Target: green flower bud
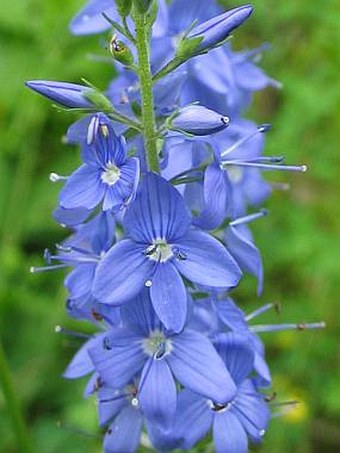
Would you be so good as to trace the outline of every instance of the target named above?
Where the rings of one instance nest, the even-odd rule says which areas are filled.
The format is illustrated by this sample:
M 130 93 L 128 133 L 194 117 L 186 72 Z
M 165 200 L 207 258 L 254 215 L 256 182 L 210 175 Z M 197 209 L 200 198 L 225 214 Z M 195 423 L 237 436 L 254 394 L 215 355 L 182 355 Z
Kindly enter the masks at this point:
M 131 66 L 134 62 L 134 58 L 132 53 L 130 49 L 122 41 L 118 40 L 116 35 L 114 35 L 111 40 L 109 46 L 110 52 L 115 59 L 126 66 Z
M 117 10 L 120 16 L 125 17 L 129 15 L 132 5 L 132 0 L 115 0 Z
M 148 12 L 149 9 L 153 1 L 154 0 L 134 0 L 134 4 L 139 13 L 145 14 L 144 13 Z

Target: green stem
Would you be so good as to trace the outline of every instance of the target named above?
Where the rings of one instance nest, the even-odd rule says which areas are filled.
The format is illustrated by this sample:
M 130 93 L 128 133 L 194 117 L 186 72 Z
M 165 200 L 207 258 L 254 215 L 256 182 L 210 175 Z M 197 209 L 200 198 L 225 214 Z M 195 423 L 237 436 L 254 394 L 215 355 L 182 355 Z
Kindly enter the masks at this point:
M 28 434 L 17 397 L 17 395 L 12 383 L 10 372 L 5 355 L 5 353 L 1 341 L 0 342 L 0 382 L 4 397 L 6 401 L 8 412 L 12 420 L 13 429 L 16 436 L 18 451 L 25 453 L 33 453 L 33 449 Z
M 142 117 L 144 141 L 147 163 L 150 171 L 160 172 L 158 159 L 158 155 L 156 141 L 157 136 L 156 131 L 156 123 L 154 110 L 153 87 L 152 77 L 150 68 L 149 49 L 150 34 L 151 28 L 148 19 L 148 15 L 135 12 L 134 18 L 136 27 L 136 35 L 137 41 L 136 45 L 138 54 L 138 59 L 139 77 L 141 90 L 142 112 Z

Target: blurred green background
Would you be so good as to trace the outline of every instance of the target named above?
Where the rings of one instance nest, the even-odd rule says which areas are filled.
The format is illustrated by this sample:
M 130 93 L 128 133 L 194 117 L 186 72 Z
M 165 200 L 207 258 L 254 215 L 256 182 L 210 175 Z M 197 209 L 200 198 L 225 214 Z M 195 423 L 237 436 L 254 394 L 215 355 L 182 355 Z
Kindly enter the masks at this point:
M 269 174 L 268 180 L 290 182 L 290 192 L 275 192 L 267 205 L 271 215 L 254 225 L 257 243 L 263 253 L 266 280 L 264 296 L 259 301 L 255 296 L 255 281 L 248 275 L 234 295 L 245 310 L 249 311 L 268 301 L 277 301 L 283 304 L 283 314 L 268 313 L 260 321 L 277 322 L 325 320 L 328 329 L 320 331 L 291 332 L 263 334 L 273 375 L 273 390 L 277 392 L 277 401 L 300 400 L 297 409 L 273 420 L 260 450 L 264 452 L 340 452 L 340 363 L 338 302 L 340 274 L 340 155 L 339 151 L 340 127 L 340 3 L 336 0 L 284 0 L 254 0 L 255 15 L 234 37 L 235 48 L 254 47 L 265 41 L 272 43 L 272 50 L 266 53 L 261 64 L 270 75 L 283 83 L 283 89 L 279 92 L 272 89 L 256 94 L 254 105 L 247 116 L 258 122 L 272 122 L 274 127 L 267 137 L 266 154 L 286 154 L 288 163 L 306 163 L 310 170 L 305 174 Z M 64 311 L 63 273 L 31 275 L 29 266 L 42 264 L 42 251 L 60 241 L 66 234 L 50 217 L 56 204 L 59 187 L 50 183 L 48 177 L 51 171 L 67 173 L 77 166 L 78 160 L 77 150 L 63 145 L 61 139 L 69 124 L 77 118 L 74 113 L 61 113 L 52 108 L 50 103 L 24 88 L 24 81 L 30 79 L 51 79 L 77 82 L 84 77 L 104 89 L 112 76 L 112 66 L 102 61 L 95 61 L 94 55 L 106 56 L 101 37 L 73 37 L 67 30 L 68 21 L 83 4 L 83 0 L 12 0 L 8 2 L 1 0 L 0 25 L 0 210 L 1 214 L 0 335 L 10 367 L 16 394 L 22 406 L 35 452 L 101 452 L 94 400 L 83 401 L 82 394 L 86 380 L 67 382 L 60 375 L 82 341 L 56 335 L 53 328 L 58 324 L 74 329 L 89 330 L 87 326 L 67 320 Z M 0 390 L 0 452 L 20 452 L 3 396 Z M 240 5 L 236 2 L 224 2 L 230 7 Z M 205 444 L 198 451 L 212 451 Z

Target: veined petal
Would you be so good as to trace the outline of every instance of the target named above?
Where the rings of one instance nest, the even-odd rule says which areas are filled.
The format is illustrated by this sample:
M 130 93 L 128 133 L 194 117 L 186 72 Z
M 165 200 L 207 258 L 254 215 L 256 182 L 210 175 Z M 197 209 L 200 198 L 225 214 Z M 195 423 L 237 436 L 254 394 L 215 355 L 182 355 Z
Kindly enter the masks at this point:
M 121 315 L 124 325 L 127 326 L 136 333 L 145 336 L 149 336 L 150 332 L 160 328 L 160 322 L 157 317 L 150 298 L 149 291 L 147 288 L 143 288 L 136 298 L 128 303 L 123 305 L 121 308 Z
M 248 453 L 248 440 L 244 429 L 236 416 L 230 410 L 222 413 L 218 413 L 214 416 L 213 429 L 213 437 L 216 450 L 216 453 Z
M 110 426 L 104 438 L 104 449 L 105 453 L 134 453 L 138 447 L 140 439 L 142 427 L 142 415 L 140 411 L 130 406 L 128 406 L 122 410 L 120 414 L 116 417 L 114 421 Z
M 211 230 L 217 228 L 222 223 L 226 216 L 227 201 L 228 201 L 230 194 L 230 188 L 224 171 L 216 164 L 212 164 L 207 167 L 204 178 L 204 208 L 198 218 L 194 219 L 194 224 L 203 229 Z
M 159 318 L 166 328 L 166 329 L 177 333 L 182 330 L 186 319 L 187 309 L 187 296 L 184 284 L 175 266 L 170 262 L 166 262 L 157 264 L 156 272 L 152 278 L 152 285 L 150 289 L 150 293 L 153 306 Z
M 176 243 L 181 251 L 185 254 L 186 260 L 176 260 L 176 267 L 185 277 L 192 281 L 200 284 L 206 286 L 224 288 L 228 288 L 236 286 L 242 274 L 240 268 L 226 249 L 220 242 L 208 234 L 202 231 L 191 229 L 185 236 L 185 237 Z
M 101 426 L 104 426 L 110 422 L 127 404 L 126 397 L 124 393 L 125 389 L 114 389 L 105 385 L 99 388 L 98 393 L 98 408 L 99 422 Z
M 183 199 L 176 189 L 168 181 L 153 173 L 148 173 L 141 184 L 135 200 L 127 210 L 124 219 L 124 228 L 128 236 L 139 242 L 150 244 L 156 239 L 166 239 L 170 242 L 182 237 L 187 231 L 191 222 L 190 216 Z
M 270 411 L 268 405 L 265 401 L 263 396 L 256 389 L 250 379 L 246 379 L 239 387 L 239 391 L 235 399 L 235 403 L 231 410 L 235 413 L 242 425 L 254 442 L 260 442 L 266 430 L 270 417 Z
M 177 400 L 177 395 L 175 382 L 169 367 L 165 359 L 158 359 L 150 358 L 145 364 L 140 381 L 142 383 L 140 392 L 138 397 L 145 416 L 150 422 L 158 425 L 165 430 L 170 429 L 175 416 Z
M 196 332 L 186 329 L 183 333 L 172 338 L 173 349 L 169 355 L 167 355 L 167 360 L 176 378 L 186 387 L 218 403 L 226 403 L 232 400 L 236 393 L 236 387 L 221 359 L 210 341 L 202 335 Z
M 249 345 L 249 338 L 244 335 L 231 332 L 229 333 L 222 333 L 218 335 L 218 342 L 216 346 L 217 350 L 220 355 L 236 385 L 238 385 L 244 381 L 253 370 L 254 366 L 254 355 L 253 351 Z
M 128 239 L 124 239 L 113 246 L 104 257 L 97 267 L 94 283 L 93 290 L 94 297 L 103 303 L 114 304 L 118 305 L 126 302 L 134 297 L 140 292 L 143 287 L 145 282 L 151 275 L 154 263 L 144 255 L 144 246 L 139 245 Z
M 142 351 L 141 345 L 142 337 L 122 328 L 107 333 L 104 337 L 102 343 L 96 347 L 89 349 L 89 355 L 96 369 L 105 383 L 111 387 L 118 389 L 128 384 L 138 371 L 140 371 L 145 361 L 145 357 Z
M 101 334 L 88 340 L 77 352 L 68 366 L 63 375 L 64 378 L 73 379 L 81 377 L 95 370 L 92 362 L 88 353 L 89 349 L 96 347 L 102 343 L 105 334 Z
M 77 298 L 82 296 L 87 295 L 91 292 L 96 266 L 97 265 L 90 263 L 92 264 L 84 264 L 80 265 L 69 274 L 67 276 L 65 280 L 65 285 L 69 291 L 72 298 Z
M 66 209 L 72 209 L 82 207 L 88 209 L 92 209 L 97 206 L 104 196 L 105 188 L 100 179 L 100 173 L 97 169 L 86 165 L 82 165 L 69 178 L 60 193 L 60 205 Z
M 231 253 L 244 271 L 248 272 L 255 276 L 258 280 L 258 285 L 257 292 L 259 296 L 262 293 L 263 283 L 263 266 L 261 256 L 259 250 L 249 238 L 247 234 L 242 231 L 248 228 L 244 225 L 240 225 L 238 226 L 229 226 L 226 231 L 226 242 Z
M 189 390 L 185 389 L 178 395 L 178 407 L 174 429 L 178 437 L 182 437 L 183 441 L 181 447 L 186 449 L 190 449 L 207 434 L 212 424 L 213 418 L 213 412 L 210 410 L 207 399 Z

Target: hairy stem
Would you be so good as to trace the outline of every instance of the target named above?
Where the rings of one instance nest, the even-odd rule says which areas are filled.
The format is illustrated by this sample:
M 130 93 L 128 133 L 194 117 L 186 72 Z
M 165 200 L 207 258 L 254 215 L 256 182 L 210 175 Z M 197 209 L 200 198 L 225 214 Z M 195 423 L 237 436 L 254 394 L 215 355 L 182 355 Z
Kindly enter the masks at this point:
M 156 125 L 154 109 L 153 88 L 152 76 L 151 74 L 149 52 L 149 45 L 151 29 L 148 19 L 148 15 L 135 12 L 134 18 L 136 27 L 136 44 L 138 55 L 138 69 L 141 93 L 142 111 L 142 118 L 144 142 L 146 154 L 146 158 L 149 170 L 159 173 L 160 172 L 158 159 L 156 140 Z

